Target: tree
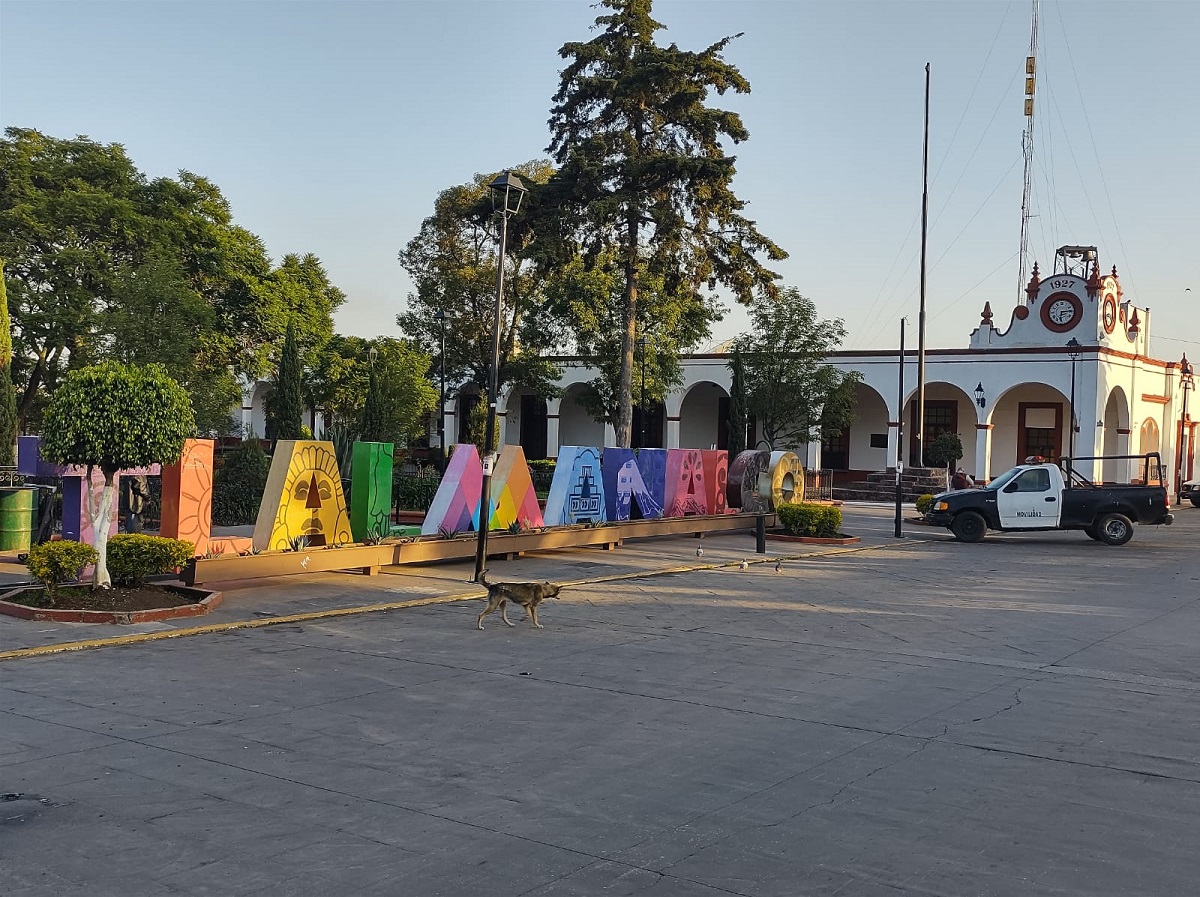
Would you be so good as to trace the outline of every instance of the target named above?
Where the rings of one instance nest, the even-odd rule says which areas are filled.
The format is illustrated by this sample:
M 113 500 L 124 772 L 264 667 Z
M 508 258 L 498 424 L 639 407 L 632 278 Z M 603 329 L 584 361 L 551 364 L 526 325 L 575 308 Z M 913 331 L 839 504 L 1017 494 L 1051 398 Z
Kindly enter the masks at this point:
M 385 441 L 385 426 L 382 399 L 373 361 L 369 366 L 368 387 L 364 404 L 362 417 L 359 429 L 359 438 L 364 441 L 371 441 L 376 442 Z
M 942 431 L 929 444 L 924 453 L 924 462 L 936 468 L 942 468 L 946 475 L 948 489 L 951 475 L 951 469 L 964 454 L 964 450 L 960 436 L 956 433 L 949 431 Z
M 745 366 L 740 351 L 735 348 L 731 354 L 729 365 L 731 372 L 731 384 L 729 408 L 727 445 L 729 457 L 734 458 L 746 448 L 747 427 L 748 423 L 746 411 L 747 397 L 745 378 Z
M 404 446 L 421 433 L 430 411 L 437 406 L 438 392 L 428 381 L 429 357 L 404 341 L 388 338 L 368 340 L 359 337 L 335 335 L 319 354 L 316 367 L 311 373 L 310 386 L 324 414 L 327 425 L 340 424 L 359 434 L 363 423 L 366 398 L 370 392 L 370 351 L 375 348 L 377 356 L 373 368 L 377 383 L 381 421 L 378 440 Z
M 481 392 L 470 410 L 468 420 L 467 441 L 476 446 L 481 457 L 484 455 L 486 445 L 485 438 L 487 430 L 488 404 L 488 397 L 486 392 Z M 493 435 L 493 445 L 499 447 L 499 422 L 497 419 Z
M 693 303 L 700 292 L 724 284 L 739 301 L 749 302 L 756 291 L 773 292 L 776 275 L 759 263 L 759 254 L 778 261 L 787 255 L 741 214 L 744 204 L 731 190 L 736 158 L 726 155 L 723 142 L 741 143 L 749 136 L 738 114 L 705 105 L 710 91 L 749 93 L 750 83 L 721 56 L 732 38 L 725 38 L 697 53 L 655 44 L 654 35 L 663 26 L 650 17 L 651 0 L 601 0 L 600 6 L 613 11 L 595 20 L 602 32 L 590 41 L 566 43 L 559 52 L 566 61 L 549 121 L 553 138 L 548 150 L 561 166 L 539 193 L 539 252 L 543 264 L 554 266 L 579 253 L 591 268 L 611 249 L 621 278 L 619 370 L 616 387 L 616 436 L 619 446 L 630 446 L 634 359 L 643 279 L 661 279 L 661 294 L 667 302 Z
M 332 313 L 345 297 L 330 284 L 314 255 L 288 255 L 276 269 L 257 236 L 233 224 L 230 206 L 214 183 L 184 170 L 175 178 L 146 178 L 119 144 L 101 144 L 84 137 L 57 139 L 31 129 L 8 128 L 0 144 L 0 257 L 7 258 L 14 345 L 13 379 L 19 389 L 19 415 L 23 426 L 35 419 L 65 370 L 106 359 L 164 363 L 176 374 L 180 364 L 191 364 L 191 374 L 182 381 L 196 401 L 201 426 L 212 433 L 228 429 L 227 414 L 238 375 L 259 378 L 266 373 L 289 320 L 295 320 L 302 351 L 319 344 L 332 333 Z
M 4 279 L 4 260 L 0 258 L 0 466 L 11 467 L 15 462 L 14 454 L 17 431 L 17 412 L 14 387 L 11 377 L 11 364 L 13 356 L 11 333 L 11 324 L 8 310 L 7 295 Z
M 266 401 L 266 438 L 273 440 L 301 438 L 303 425 L 302 382 L 303 378 L 294 324 L 289 324 L 286 330 L 273 390 Z
M 194 419 L 187 393 L 158 365 L 136 366 L 109 362 L 70 371 L 49 401 L 45 414 L 42 450 L 50 461 L 86 468 L 85 486 L 98 557 L 93 580 L 93 588 L 110 588 L 111 582 L 106 564 L 109 521 L 115 495 L 115 477 L 119 470 L 158 464 L 170 464 L 179 461 L 185 439 L 194 434 Z M 94 468 L 103 472 L 104 486 L 98 503 L 92 500 L 89 486 Z
M 447 188 L 437 195 L 433 213 L 422 222 L 421 230 L 399 253 L 400 263 L 413 280 L 416 290 L 408 295 L 407 308 L 395 321 L 416 346 L 435 356 L 440 351 L 442 326 L 446 331 L 446 375 L 452 389 L 470 384 L 479 389 L 487 388 L 491 361 L 498 250 L 488 186 L 495 174 L 477 174 L 471 182 Z M 531 312 L 542 310 L 546 285 L 554 274 L 529 262 L 533 234 L 527 223 L 532 196 L 525 201 L 520 215 L 509 222 L 506 269 L 506 287 L 500 327 L 499 385 L 519 384 L 542 396 L 555 396 L 559 370 L 540 354 L 553 345 L 554 335 L 543 313 L 531 318 Z M 552 170 L 547 161 L 531 161 L 511 168 L 531 188 L 547 180 Z
M 747 399 L 746 410 L 754 416 L 766 441 L 774 448 L 799 447 L 819 438 L 822 431 L 836 433 L 853 421 L 853 385 L 862 379 L 858 372 L 841 372 L 823 361 L 842 344 L 846 332 L 842 319 L 818 320 L 815 304 L 790 287 L 773 299 L 762 295 L 749 306 L 752 331 L 735 339 L 732 349 L 740 355 L 744 364 Z

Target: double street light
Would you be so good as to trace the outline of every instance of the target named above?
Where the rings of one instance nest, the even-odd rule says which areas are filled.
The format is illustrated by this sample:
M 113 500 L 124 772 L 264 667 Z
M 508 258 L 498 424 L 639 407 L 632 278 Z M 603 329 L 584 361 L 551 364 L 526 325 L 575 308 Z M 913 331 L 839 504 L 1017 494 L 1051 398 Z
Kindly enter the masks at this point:
M 492 358 L 489 371 L 488 406 L 479 511 L 478 540 L 474 580 L 478 583 L 486 567 L 488 530 L 491 516 L 490 483 L 495 460 L 495 437 L 500 337 L 501 328 L 508 221 L 517 214 L 527 189 L 518 177 L 510 171 L 504 171 L 489 184 L 495 214 L 499 224 L 499 246 L 497 264 L 497 281 L 495 307 L 492 331 Z

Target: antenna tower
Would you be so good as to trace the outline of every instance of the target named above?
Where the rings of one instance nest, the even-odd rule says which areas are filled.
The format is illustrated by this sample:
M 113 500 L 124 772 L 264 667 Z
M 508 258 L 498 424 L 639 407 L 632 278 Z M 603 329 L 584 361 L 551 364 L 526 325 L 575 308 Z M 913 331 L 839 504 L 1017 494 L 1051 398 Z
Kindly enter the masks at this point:
M 1024 302 L 1028 259 L 1029 226 L 1034 142 L 1034 100 L 1038 35 L 1039 0 L 1032 0 L 1032 22 L 1029 54 L 1026 60 L 1024 111 L 1027 124 L 1022 141 L 1024 160 L 1024 181 L 1023 186 L 1019 265 L 1018 297 Z

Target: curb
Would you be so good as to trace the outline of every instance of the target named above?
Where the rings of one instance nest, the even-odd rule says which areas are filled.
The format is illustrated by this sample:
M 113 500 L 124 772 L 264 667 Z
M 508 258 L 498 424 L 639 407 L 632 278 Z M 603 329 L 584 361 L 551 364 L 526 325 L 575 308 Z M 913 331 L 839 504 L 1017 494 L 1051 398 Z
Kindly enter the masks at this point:
M 392 602 L 388 602 L 257 619 L 69 642 L 0 651 L 0 662 L 18 659 L 84 651 L 101 648 L 133 645 L 148 642 L 315 621 L 362 614 L 454 603 L 483 597 L 487 591 L 477 589 L 469 592 Z M 716 563 L 683 565 L 646 571 L 640 571 L 562 582 L 563 586 L 576 586 L 739 567 L 742 560 Z M 922 544 L 927 540 L 907 540 L 902 544 L 894 544 L 815 551 L 800 554 L 763 556 L 747 561 L 754 565 L 857 553 Z

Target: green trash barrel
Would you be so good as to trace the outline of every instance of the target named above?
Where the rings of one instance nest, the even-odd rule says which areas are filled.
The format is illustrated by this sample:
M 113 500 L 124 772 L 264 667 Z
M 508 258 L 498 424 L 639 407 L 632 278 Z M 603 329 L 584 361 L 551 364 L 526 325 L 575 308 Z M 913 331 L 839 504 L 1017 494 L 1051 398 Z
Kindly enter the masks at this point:
M 17 553 L 29 552 L 31 545 L 33 515 L 36 513 L 36 489 L 11 487 L 12 488 L 0 488 L 0 552 Z

